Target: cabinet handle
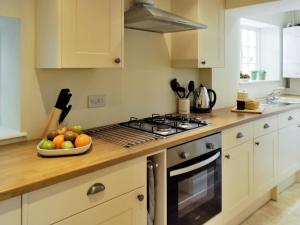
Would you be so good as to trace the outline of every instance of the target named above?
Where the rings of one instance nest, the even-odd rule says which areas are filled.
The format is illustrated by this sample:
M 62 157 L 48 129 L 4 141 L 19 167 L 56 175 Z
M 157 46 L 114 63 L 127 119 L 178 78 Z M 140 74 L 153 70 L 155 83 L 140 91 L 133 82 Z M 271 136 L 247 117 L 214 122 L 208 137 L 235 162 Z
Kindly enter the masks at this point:
M 255 142 L 255 145 L 259 146 L 261 144 L 259 142 Z
M 240 132 L 238 134 L 237 132 L 236 138 L 239 139 L 243 138 L 244 136 L 244 134 Z
M 203 65 L 207 64 L 206 63 L 205 59 L 204 61 L 201 61 L 202 66 Z
M 87 193 L 88 197 L 90 195 L 93 195 L 101 192 L 105 190 L 105 186 L 101 183 L 97 183 L 93 185 L 89 188 L 89 189 Z
M 230 159 L 231 158 L 229 154 L 225 155 L 225 158 Z
M 120 64 L 121 63 L 121 59 L 119 58 L 117 58 L 113 61 L 117 64 Z
M 288 118 L 289 121 L 293 120 L 293 118 L 294 117 L 290 116 Z
M 144 199 L 144 196 L 145 195 L 141 194 L 137 196 L 138 199 L 141 203 Z
M 270 126 L 267 122 L 265 125 L 264 123 L 264 128 L 266 129 L 270 128 Z

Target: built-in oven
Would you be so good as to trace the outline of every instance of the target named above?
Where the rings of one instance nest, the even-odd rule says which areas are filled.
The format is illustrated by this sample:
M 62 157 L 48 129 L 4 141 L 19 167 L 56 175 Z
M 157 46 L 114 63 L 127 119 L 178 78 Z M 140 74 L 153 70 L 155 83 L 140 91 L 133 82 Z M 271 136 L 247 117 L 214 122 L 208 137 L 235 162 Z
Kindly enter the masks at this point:
M 221 135 L 219 133 L 186 143 L 172 148 L 168 149 L 167 158 L 168 167 L 167 174 L 168 178 L 167 185 L 167 213 L 168 225 L 201 225 L 203 224 L 221 212 L 222 208 L 222 202 L 221 167 Z

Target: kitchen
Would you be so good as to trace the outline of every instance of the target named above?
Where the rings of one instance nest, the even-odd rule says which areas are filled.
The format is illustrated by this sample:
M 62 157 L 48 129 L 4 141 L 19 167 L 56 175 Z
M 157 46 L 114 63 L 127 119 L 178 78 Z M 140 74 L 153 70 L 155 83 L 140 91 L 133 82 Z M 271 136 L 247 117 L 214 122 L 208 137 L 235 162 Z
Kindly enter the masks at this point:
M 146 224 L 147 181 L 146 176 L 147 158 L 154 162 L 157 183 L 155 223 L 166 225 L 170 199 L 175 199 L 176 193 L 169 191 L 168 182 L 181 183 L 168 177 L 166 171 L 170 170 L 167 154 L 176 146 L 196 140 L 205 140 L 217 134 L 216 139 L 207 141 L 212 152 L 204 156 L 222 158 L 222 186 L 219 181 L 212 182 L 218 194 L 218 207 L 223 206 L 215 213 L 201 208 L 201 212 L 210 217 L 206 224 L 240 224 L 254 212 L 270 200 L 280 200 L 279 192 L 296 183 L 299 168 L 293 157 L 281 155 L 280 148 L 287 143 L 294 152 L 295 147 L 288 143 L 295 137 L 287 134 L 297 133 L 298 113 L 296 104 L 267 106 L 261 115 L 229 112 L 236 102 L 237 90 L 247 91 L 251 98 L 265 97 L 280 86 L 291 87 L 284 90 L 286 94 L 298 95 L 297 78 L 285 80 L 240 82 L 240 68 L 239 32 L 233 32 L 241 22 L 235 18 L 241 14 L 248 19 L 269 23 L 275 19 L 263 20 L 253 13 L 279 14 L 300 8 L 298 1 L 286 0 L 238 8 L 258 1 L 216 1 L 212 4 L 197 0 L 185 5 L 181 1 L 169 0 L 155 0 L 155 7 L 180 15 L 188 7 L 188 14 L 182 15 L 209 27 L 199 33 L 214 31 L 197 38 L 198 32 L 191 32 L 191 39 L 185 40 L 184 31 L 177 34 L 160 34 L 123 28 L 121 11 L 127 11 L 134 1 L 106 1 L 94 0 L 85 6 L 84 1 L 79 1 L 83 9 L 90 10 L 91 17 L 87 19 L 107 21 L 108 10 L 102 10 L 112 3 L 119 12 L 119 27 L 121 45 L 118 56 L 114 56 L 110 66 L 86 67 L 78 65 L 90 61 L 78 56 L 77 66 L 64 66 L 57 55 L 60 45 L 52 42 L 58 36 L 50 36 L 45 29 L 60 23 L 51 19 L 57 7 L 51 8 L 51 2 L 45 10 L 37 11 L 37 4 L 43 0 L 1 0 L 0 16 L 12 18 L 20 37 L 19 56 L 14 62 L 19 62 L 19 71 L 8 71 L 16 75 L 17 82 L 8 82 L 7 89 L 1 84 L 1 96 L 9 97 L 10 104 L 1 99 L 0 104 L 8 109 L 1 114 L 1 152 L 1 177 L 4 182 L 0 186 L 0 224 L 10 225 L 29 224 L 114 224 Z M 162 138 L 127 149 L 104 139 L 93 139 L 93 147 L 86 154 L 70 157 L 46 158 L 37 154 L 36 146 L 41 139 L 50 113 L 61 89 L 68 87 L 73 95 L 70 101 L 72 108 L 65 121 L 66 126 L 78 124 L 87 129 L 125 122 L 132 118 L 149 118 L 154 114 L 163 115 L 177 111 L 177 94 L 170 88 L 170 82 L 175 79 L 188 90 L 189 81 L 194 81 L 196 89 L 200 84 L 216 92 L 217 100 L 212 112 L 207 114 L 197 114 L 195 124 L 199 126 L 205 122 L 203 127 Z M 88 108 L 88 96 L 100 96 L 105 107 Z M 105 190 L 90 197 L 86 197 L 90 186 L 100 183 L 105 184 Z M 90 49 L 95 41 L 91 36 L 83 36 L 89 40 L 82 43 L 80 47 Z M 210 175 L 220 176 L 220 164 L 209 167 Z M 96 42 L 97 49 L 108 49 L 103 43 L 109 41 L 106 34 L 101 43 Z M 89 25 L 83 20 L 85 33 L 97 26 L 96 21 Z M 283 15 L 282 28 L 290 22 L 290 16 Z M 261 159 L 271 154 L 274 160 L 264 164 Z M 202 64 L 201 56 L 204 52 L 208 57 L 206 65 Z M 55 66 L 42 66 L 47 60 L 52 62 L 55 57 Z M 2 128 L 2 122 L 15 121 L 6 125 L 10 132 Z M 269 150 L 261 155 L 254 153 L 265 148 Z M 177 59 L 181 57 L 193 58 L 190 62 Z M 239 140 L 234 136 L 240 132 L 245 136 Z M 198 216 L 196 222 L 190 224 L 205 224 Z M 280 173 L 278 167 L 292 166 Z M 197 7 L 205 16 L 198 18 Z M 273 140 L 274 146 L 270 149 L 268 140 Z M 279 157 L 284 158 L 284 165 L 280 165 Z M 267 123 L 271 128 L 259 129 Z M 234 161 L 235 157 L 242 157 L 243 161 Z M 101 10 L 101 19 L 99 20 L 97 10 Z M 235 164 L 228 164 L 231 158 Z M 64 3 L 73 5 L 75 1 Z M 115 64 L 117 57 L 121 62 Z M 269 171 L 271 164 L 275 169 Z M 19 91 L 10 94 L 10 90 Z M 197 48 L 201 50 L 198 56 Z M 216 61 L 209 61 L 210 57 Z

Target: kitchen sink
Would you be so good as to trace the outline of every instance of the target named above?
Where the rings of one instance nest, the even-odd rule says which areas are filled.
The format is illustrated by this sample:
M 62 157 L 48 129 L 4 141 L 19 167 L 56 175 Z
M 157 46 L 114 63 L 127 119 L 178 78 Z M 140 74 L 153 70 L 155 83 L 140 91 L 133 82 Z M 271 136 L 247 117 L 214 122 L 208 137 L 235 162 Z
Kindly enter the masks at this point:
M 281 97 L 280 97 L 276 99 L 271 101 L 267 101 L 267 99 L 260 100 L 261 105 L 265 106 L 278 105 L 285 105 L 296 104 L 300 104 L 300 98 Z

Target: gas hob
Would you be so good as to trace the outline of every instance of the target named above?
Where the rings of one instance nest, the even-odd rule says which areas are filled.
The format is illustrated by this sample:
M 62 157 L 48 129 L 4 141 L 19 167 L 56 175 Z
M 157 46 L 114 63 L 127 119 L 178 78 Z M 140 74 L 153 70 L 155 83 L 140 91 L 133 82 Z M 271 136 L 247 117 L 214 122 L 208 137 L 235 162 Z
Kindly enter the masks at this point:
M 153 114 L 152 117 L 144 118 L 145 119 L 140 119 L 133 117 L 127 122 L 119 124 L 123 126 L 143 131 L 158 135 L 164 137 L 177 134 L 191 130 L 207 126 L 209 124 L 205 121 L 201 120 L 201 118 L 196 117 L 192 117 L 180 115 L 167 114 L 165 115 Z

